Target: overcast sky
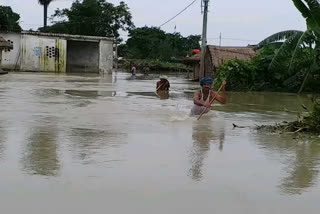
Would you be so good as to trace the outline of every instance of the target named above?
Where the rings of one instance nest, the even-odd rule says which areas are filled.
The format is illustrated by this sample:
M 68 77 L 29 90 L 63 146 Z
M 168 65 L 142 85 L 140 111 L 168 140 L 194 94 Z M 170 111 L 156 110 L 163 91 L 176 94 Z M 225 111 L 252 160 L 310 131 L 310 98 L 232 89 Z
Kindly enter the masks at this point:
M 257 43 L 266 37 L 276 32 L 293 29 L 298 30 L 305 30 L 306 28 L 304 20 L 293 4 L 291 0 L 210 0 L 208 20 L 208 44 L 218 44 L 220 31 L 222 35 L 222 45 L 233 45 L 237 46 Z M 148 26 L 158 26 L 165 22 L 191 3 L 194 0 L 124 0 L 128 5 L 133 16 L 133 22 L 137 27 Z M 187 36 L 191 34 L 201 34 L 202 30 L 202 16 L 200 6 L 201 0 L 199 0 L 175 19 L 161 28 L 167 32 L 174 32 L 174 28 L 183 35 Z M 36 29 L 42 25 L 43 9 L 38 3 L 38 0 L 0 0 L 0 4 L 11 6 L 13 10 L 21 15 L 21 26 L 26 30 L 31 29 Z M 69 8 L 74 0 L 55 0 L 49 6 L 48 16 L 51 16 L 56 8 Z M 109 1 L 117 5 L 121 0 L 110 0 Z

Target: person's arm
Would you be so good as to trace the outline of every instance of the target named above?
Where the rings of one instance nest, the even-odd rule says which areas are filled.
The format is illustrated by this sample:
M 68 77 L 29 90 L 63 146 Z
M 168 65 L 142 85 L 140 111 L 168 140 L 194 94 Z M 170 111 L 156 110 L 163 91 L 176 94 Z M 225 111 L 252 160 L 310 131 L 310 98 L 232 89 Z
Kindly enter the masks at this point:
M 166 87 L 165 85 L 166 90 L 169 90 L 170 86 L 170 84 L 168 80 L 166 82 Z
M 222 84 L 223 85 L 222 88 L 218 94 L 215 99 L 216 100 L 222 104 L 226 104 L 227 100 L 225 88 L 226 83 L 224 80 Z M 213 91 L 212 96 L 214 97 L 217 93 L 218 92 Z
M 160 83 L 160 81 L 158 81 L 156 85 L 156 91 L 159 91 Z

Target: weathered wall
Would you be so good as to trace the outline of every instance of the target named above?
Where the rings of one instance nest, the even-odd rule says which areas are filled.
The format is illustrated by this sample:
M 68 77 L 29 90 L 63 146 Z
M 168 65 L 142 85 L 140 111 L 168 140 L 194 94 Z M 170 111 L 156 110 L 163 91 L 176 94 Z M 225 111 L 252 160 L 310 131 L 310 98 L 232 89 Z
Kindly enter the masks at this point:
M 198 80 L 199 79 L 200 67 L 200 63 L 194 65 L 193 69 L 194 73 L 193 71 L 193 77 L 191 77 L 195 80 Z
M 2 64 L 2 51 L 3 51 L 0 47 L 0 70 L 1 72 Z
M 47 38 L 39 36 L 31 35 L 22 35 L 21 50 L 21 71 L 36 71 L 51 72 L 55 72 L 62 73 L 66 71 L 66 40 L 54 38 Z
M 99 42 L 95 42 L 71 41 L 67 41 L 67 72 L 88 73 L 98 73 L 99 71 Z
M 66 72 L 67 68 L 69 72 L 111 72 L 113 65 L 113 40 L 106 40 L 102 37 L 85 37 L 74 35 L 45 34 L 37 33 L 28 33 L 0 33 L 3 38 L 10 41 L 13 46 L 12 50 L 3 52 L 2 63 L 3 68 L 10 69 L 14 69 L 23 71 L 54 72 Z M 82 41 L 74 41 L 78 39 Z
M 204 75 L 208 77 L 212 77 L 212 78 L 214 77 L 213 68 L 212 62 L 211 59 L 210 51 L 208 50 L 207 49 L 205 56 L 204 62 L 205 66 L 205 71 Z
M 13 33 L 0 33 L 0 37 L 1 36 L 8 41 L 13 45 L 13 49 L 5 51 L 3 51 L 2 58 L 2 68 L 9 69 L 15 69 L 19 70 L 20 68 L 20 61 L 21 57 L 20 52 L 21 48 L 20 43 L 21 45 L 21 34 Z
M 99 53 L 100 51 L 99 64 L 99 70 L 101 73 L 112 72 L 113 64 L 113 42 L 111 41 L 100 40 L 100 48 Z

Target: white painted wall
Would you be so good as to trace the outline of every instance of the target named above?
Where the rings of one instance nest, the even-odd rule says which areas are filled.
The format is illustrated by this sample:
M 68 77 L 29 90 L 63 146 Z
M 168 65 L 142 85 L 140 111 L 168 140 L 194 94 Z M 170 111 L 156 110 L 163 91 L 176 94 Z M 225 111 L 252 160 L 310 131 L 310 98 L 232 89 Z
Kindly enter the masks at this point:
M 21 70 L 24 71 L 40 71 L 40 66 L 39 68 L 40 63 L 40 59 L 41 49 L 36 49 L 41 46 L 40 45 L 40 41 L 36 37 L 28 35 L 22 35 L 21 52 L 22 57 L 21 64 Z M 38 51 L 38 53 L 39 57 L 34 54 L 34 51 Z
M 6 33 L 4 32 L 0 34 L 4 39 L 13 41 L 13 49 L 8 52 L 3 51 L 2 58 L 2 67 L 8 69 L 15 69 L 23 71 L 53 72 L 66 72 L 67 58 L 67 40 L 62 36 L 33 35 L 29 34 L 11 33 Z M 112 72 L 113 66 L 113 41 L 104 40 L 97 37 L 97 41 L 99 41 L 99 66 L 99 71 L 104 73 L 108 72 Z M 59 58 L 51 57 L 47 56 L 47 47 L 52 50 L 54 48 L 59 48 Z
M 99 59 L 99 71 L 102 73 L 112 72 L 113 66 L 113 42 L 111 41 L 101 40 L 99 50 L 100 48 Z
M 21 34 L 15 33 L 0 33 L 0 37 L 1 35 L 5 40 L 9 40 L 13 42 L 13 49 L 9 51 L 3 51 L 2 54 L 2 68 L 9 69 L 15 69 L 19 70 L 20 68 L 21 54 L 20 56 L 21 44 Z
M 21 69 L 22 71 L 57 72 L 65 72 L 66 64 L 66 56 L 65 52 L 66 48 L 66 40 L 44 37 L 33 35 L 22 35 L 22 48 Z M 59 58 L 60 68 L 58 68 L 58 63 L 54 60 L 56 60 L 55 54 L 55 48 L 59 48 L 59 52 L 60 60 Z

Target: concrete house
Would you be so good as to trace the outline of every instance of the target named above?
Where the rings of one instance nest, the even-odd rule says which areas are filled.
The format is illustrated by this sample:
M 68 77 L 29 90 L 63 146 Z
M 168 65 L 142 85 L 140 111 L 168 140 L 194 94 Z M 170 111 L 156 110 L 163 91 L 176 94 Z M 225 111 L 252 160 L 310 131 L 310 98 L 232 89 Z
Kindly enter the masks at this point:
M 214 77 L 218 67 L 226 61 L 231 59 L 235 59 L 248 60 L 254 57 L 256 54 L 253 48 L 249 47 L 237 47 L 219 46 L 207 45 L 205 52 L 205 61 L 204 63 L 205 67 L 205 71 L 203 75 L 200 74 L 200 61 L 201 53 L 196 54 L 190 57 L 184 59 L 184 64 L 191 66 L 193 70 L 191 78 L 195 80 L 198 80 L 204 76 Z
M 3 69 L 23 71 L 48 72 L 64 73 L 66 72 L 89 73 L 98 73 L 111 72 L 113 64 L 113 39 L 106 37 L 59 34 L 32 32 L 24 31 L 20 33 L 4 32 L 0 32 L 0 34 L 13 48 L 3 53 L 2 63 Z
M 7 72 L 3 72 L 3 70 L 1 69 L 2 65 L 1 67 L 2 63 L 2 52 L 5 51 L 12 49 L 12 45 L 7 42 L 4 38 L 0 36 L 0 74 L 3 74 Z

